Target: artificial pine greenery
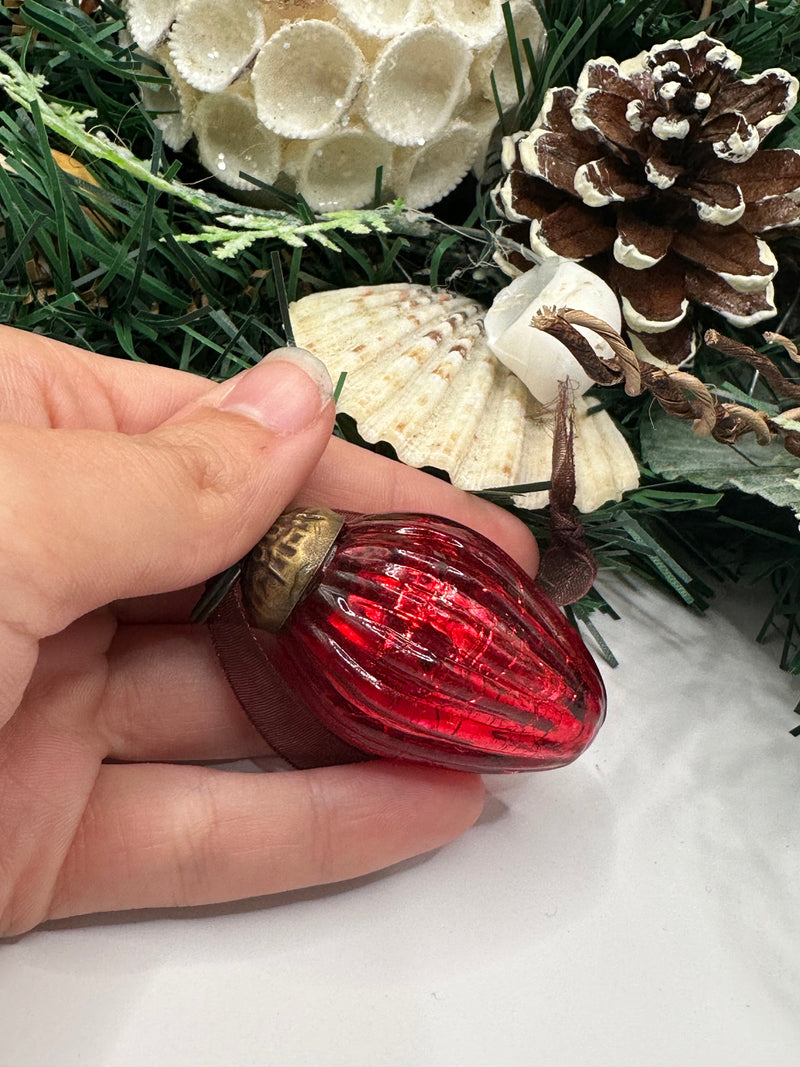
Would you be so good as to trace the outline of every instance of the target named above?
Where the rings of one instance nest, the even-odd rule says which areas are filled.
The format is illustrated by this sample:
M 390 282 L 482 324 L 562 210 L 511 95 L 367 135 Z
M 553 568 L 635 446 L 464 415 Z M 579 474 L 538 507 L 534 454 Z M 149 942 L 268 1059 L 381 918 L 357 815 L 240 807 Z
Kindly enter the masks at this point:
M 125 11 L 111 0 L 3 0 L 0 23 L 0 321 L 106 353 L 226 378 L 284 340 L 283 287 L 289 300 L 316 290 L 407 279 L 452 288 L 488 304 L 505 281 L 491 260 L 493 220 L 486 191 L 495 173 L 490 156 L 485 185 L 469 181 L 428 214 L 381 203 L 379 174 L 374 208 L 315 217 L 303 200 L 283 195 L 281 210 L 251 209 L 235 203 L 195 162 L 190 147 L 177 156 L 167 150 L 141 102 L 139 84 L 160 80 L 133 50 L 118 43 Z M 741 577 L 769 579 L 775 591 L 775 603 L 758 639 L 780 635 L 780 666 L 800 674 L 800 538 L 792 511 L 760 497 L 704 482 L 666 481 L 644 466 L 641 488 L 585 517 L 585 531 L 601 567 L 658 582 L 691 607 L 702 611 L 717 583 Z M 586 60 L 607 54 L 621 60 L 664 40 L 707 31 L 742 56 L 745 74 L 780 65 L 800 76 L 800 4 L 795 0 L 708 2 L 693 0 L 536 0 L 547 29 L 547 46 L 537 60 L 506 18 L 521 85 L 524 65 L 533 71 L 532 89 L 501 122 L 505 134 L 532 124 L 547 87 L 574 84 Z M 744 366 L 706 348 L 697 353 L 695 372 L 719 395 L 781 411 L 780 401 Z M 784 314 L 778 330 L 793 337 L 800 333 L 800 243 L 793 237 L 779 241 L 778 304 Z M 651 421 L 650 402 L 605 388 L 597 393 L 641 456 L 640 429 Z M 613 615 L 613 610 L 595 590 L 571 610 L 602 640 L 589 616 L 597 610 Z M 800 123 L 794 114 L 771 134 L 769 147 L 800 146 Z M 547 537 L 547 513 L 519 512 L 540 538 Z M 755 347 L 765 348 L 757 330 L 744 330 L 736 336 Z M 513 508 L 508 489 L 483 494 Z M 357 440 L 353 424 L 341 418 L 338 432 Z M 786 374 L 793 374 L 787 357 L 770 349 Z M 731 334 L 730 328 L 708 315 L 708 324 Z

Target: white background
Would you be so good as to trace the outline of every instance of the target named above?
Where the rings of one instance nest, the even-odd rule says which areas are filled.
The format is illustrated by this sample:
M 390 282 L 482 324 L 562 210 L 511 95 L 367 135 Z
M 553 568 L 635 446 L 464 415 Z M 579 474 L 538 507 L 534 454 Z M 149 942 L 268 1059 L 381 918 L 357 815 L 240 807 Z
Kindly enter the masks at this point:
M 560 771 L 488 779 L 493 796 L 479 825 L 459 841 L 436 853 L 345 885 L 224 907 L 91 918 L 53 925 L 0 947 L 0 1061 L 4 1066 L 242 1065 L 332 1067 L 515 1067 L 519 1065 L 679 1065 L 793 1065 L 800 1062 L 800 741 L 791 737 L 799 681 L 778 672 L 778 640 L 763 648 L 752 642 L 767 606 L 749 607 L 747 592 L 723 593 L 703 619 L 657 594 L 616 584 L 605 589 L 623 620 L 599 622 L 623 665 L 604 672 L 609 692 L 609 716 L 595 744 L 578 763 Z

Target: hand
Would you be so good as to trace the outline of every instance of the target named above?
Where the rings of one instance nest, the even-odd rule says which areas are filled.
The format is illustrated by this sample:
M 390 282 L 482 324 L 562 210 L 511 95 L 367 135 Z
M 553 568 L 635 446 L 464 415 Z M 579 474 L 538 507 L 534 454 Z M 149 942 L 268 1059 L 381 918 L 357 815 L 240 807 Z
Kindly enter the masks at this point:
M 531 571 L 538 560 L 529 532 L 509 514 L 427 476 L 330 437 L 334 414 L 325 368 L 312 357 L 282 349 L 229 382 L 214 386 L 194 375 L 99 356 L 10 328 L 0 328 L 0 842 L 0 935 L 17 934 L 47 919 L 96 911 L 217 902 L 350 878 L 440 845 L 470 826 L 480 812 L 484 790 L 477 776 L 384 761 L 285 774 L 240 774 L 175 761 L 218 761 L 269 754 L 227 687 L 204 629 L 185 622 L 205 579 L 243 556 L 292 500 L 362 511 L 420 510 L 448 515 L 492 537 Z

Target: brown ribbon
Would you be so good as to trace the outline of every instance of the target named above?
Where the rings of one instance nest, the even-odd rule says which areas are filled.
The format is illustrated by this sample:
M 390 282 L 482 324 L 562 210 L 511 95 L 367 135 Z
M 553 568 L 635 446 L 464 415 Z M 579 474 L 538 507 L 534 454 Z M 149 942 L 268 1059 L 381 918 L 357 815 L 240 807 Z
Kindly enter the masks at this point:
M 278 672 L 248 624 L 242 602 L 239 583 L 227 594 L 209 618 L 207 623 L 218 660 L 232 689 L 248 718 L 277 754 L 297 770 L 365 761 L 377 758 L 353 747 L 329 731 L 308 705 L 293 691 Z
M 574 408 L 568 381 L 561 381 L 559 385 L 554 434 L 551 485 L 549 494 L 550 512 L 550 542 L 542 556 L 536 582 L 560 606 L 576 602 L 591 589 L 597 574 L 597 563 L 583 536 L 583 528 L 578 520 L 574 502 L 576 487 L 574 459 Z

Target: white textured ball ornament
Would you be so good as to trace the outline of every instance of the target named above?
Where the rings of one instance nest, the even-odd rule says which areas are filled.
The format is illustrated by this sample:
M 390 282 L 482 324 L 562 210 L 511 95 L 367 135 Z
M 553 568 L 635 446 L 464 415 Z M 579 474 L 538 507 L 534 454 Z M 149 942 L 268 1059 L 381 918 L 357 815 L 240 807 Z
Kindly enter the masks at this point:
M 236 0 L 126 0 L 129 29 L 140 50 L 164 66 L 172 84 L 144 99 L 168 145 L 179 150 L 195 135 L 200 159 L 213 175 L 232 188 L 251 191 L 259 187 L 240 175 L 246 174 L 267 185 L 296 188 L 317 211 L 363 207 L 374 195 L 376 169 L 382 166 L 384 197 L 401 197 L 409 207 L 424 208 L 447 195 L 472 168 L 480 169 L 497 116 L 491 77 L 494 69 L 498 97 L 505 108 L 515 103 L 517 88 L 511 65 L 501 0 Z M 527 39 L 538 54 L 544 29 L 532 0 L 510 0 L 517 39 Z

